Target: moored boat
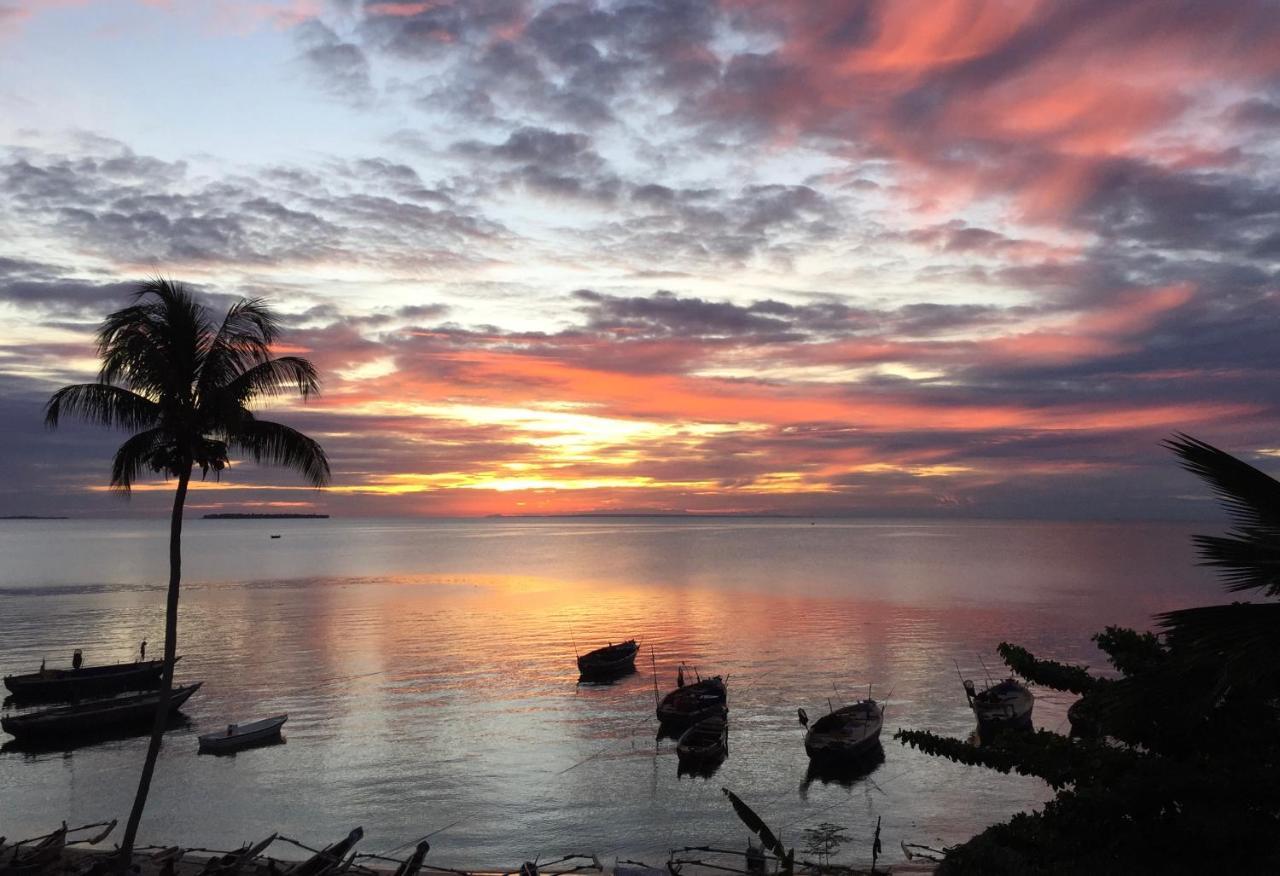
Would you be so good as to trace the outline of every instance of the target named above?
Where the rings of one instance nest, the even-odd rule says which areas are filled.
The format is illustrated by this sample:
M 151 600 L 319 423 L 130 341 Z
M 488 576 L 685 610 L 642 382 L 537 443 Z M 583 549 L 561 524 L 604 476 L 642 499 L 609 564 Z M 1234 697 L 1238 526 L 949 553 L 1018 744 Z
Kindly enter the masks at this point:
M 1024 685 L 1015 679 L 1009 678 L 978 691 L 971 680 L 964 680 L 964 687 L 968 701 L 977 718 L 980 730 L 984 729 L 993 730 L 1014 727 L 1030 727 L 1035 695 Z
M 198 737 L 199 751 L 214 753 L 227 753 L 278 739 L 284 724 L 288 718 L 287 713 L 272 717 L 242 724 L 229 724 L 224 732 L 204 734 Z
M 61 860 L 66 844 L 68 830 L 65 821 L 59 829 L 30 845 L 16 844 L 9 858 L 0 862 L 0 873 L 4 876 L 33 876 L 46 870 Z
M 659 721 L 666 725 L 688 725 L 720 713 L 727 711 L 727 685 L 719 675 L 679 687 L 666 695 L 658 705 L 656 711 Z
M 33 673 L 4 676 L 4 684 L 16 699 L 39 700 L 70 700 L 137 690 L 148 690 L 161 686 L 164 660 L 152 660 L 132 663 L 70 669 L 43 669 Z
M 363 837 L 365 831 L 360 827 L 356 827 L 342 840 L 315 853 L 309 858 L 299 863 L 287 871 L 288 876 L 318 876 L 339 869 L 347 855 Z
M 867 699 L 832 711 L 809 724 L 807 715 L 803 709 L 798 710 L 800 721 L 807 729 L 804 742 L 806 752 L 811 760 L 834 761 L 846 761 L 856 759 L 868 754 L 879 748 L 881 731 L 883 726 L 883 707 L 873 699 Z
M 711 762 L 723 759 L 727 754 L 727 709 L 692 724 L 679 738 L 676 749 L 678 757 L 683 761 Z
M 610 644 L 577 657 L 577 663 L 581 678 L 585 680 L 606 679 L 630 673 L 635 671 L 635 658 L 639 649 L 638 643 L 633 639 L 617 644 Z
M 143 727 L 154 718 L 162 694 L 158 691 L 97 700 L 21 714 L 10 715 L 0 719 L 0 728 L 19 739 L 47 738 L 54 737 L 60 738 L 108 732 L 134 725 Z M 173 687 L 169 703 L 169 713 L 175 712 L 200 688 L 201 682 L 190 685 Z

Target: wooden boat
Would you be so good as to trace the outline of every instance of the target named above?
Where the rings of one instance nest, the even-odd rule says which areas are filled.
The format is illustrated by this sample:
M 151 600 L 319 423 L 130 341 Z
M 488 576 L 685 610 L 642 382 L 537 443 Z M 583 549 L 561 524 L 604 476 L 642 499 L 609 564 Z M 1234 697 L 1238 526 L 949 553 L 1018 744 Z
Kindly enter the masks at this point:
M 688 725 L 720 713 L 727 711 L 727 686 L 719 675 L 674 689 L 662 699 L 656 710 L 659 721 L 667 725 Z
M 0 719 L 0 728 L 20 739 L 56 737 L 60 738 L 107 732 L 130 726 L 145 726 L 153 719 L 160 700 L 160 692 L 144 693 L 92 701 L 17 715 L 11 715 Z M 171 713 L 175 712 L 201 687 L 200 682 L 191 685 L 173 687 L 168 708 Z
M 322 876 L 341 867 L 345 857 L 363 837 L 364 833 L 362 827 L 356 827 L 344 839 L 317 852 L 307 859 L 299 863 L 287 871 L 288 876 Z
M 264 840 L 256 844 L 244 846 L 237 850 L 210 858 L 201 871 L 201 876 L 237 876 L 243 867 L 251 862 L 256 858 L 277 838 L 278 834 L 274 833 Z
M 412 856 L 399 865 L 395 871 L 394 876 L 417 876 L 422 866 L 423 861 L 430 848 L 430 844 L 425 840 L 418 843 Z
M 287 713 L 244 724 L 229 724 L 224 732 L 205 734 L 198 737 L 200 752 L 228 753 L 280 738 L 281 729 L 288 718 Z
M 968 701 L 978 720 L 980 730 L 984 729 L 991 730 L 1013 727 L 1030 727 L 1035 698 L 1026 686 L 1011 677 L 977 692 L 971 680 L 964 680 L 964 687 Z
M 6 860 L 0 861 L 0 876 L 34 876 L 44 871 L 60 861 L 66 846 L 67 826 L 64 821 L 60 828 L 33 844 L 16 844 L 10 857 Z
M 871 698 L 832 711 L 816 720 L 811 726 L 803 709 L 799 710 L 800 721 L 807 729 L 804 742 L 806 752 L 811 760 L 844 761 L 856 759 L 871 753 L 880 746 L 880 736 L 883 724 L 883 707 Z
M 126 691 L 155 689 L 161 685 L 164 660 L 149 661 L 74 669 L 49 669 L 27 674 L 4 676 L 4 683 L 16 699 L 39 700 L 69 700 L 109 695 Z
M 723 759 L 727 754 L 727 708 L 720 712 L 693 724 L 679 738 L 676 749 L 678 757 L 685 762 L 711 762 Z
M 594 650 L 577 658 L 577 663 L 581 678 L 586 680 L 611 678 L 636 671 L 634 661 L 639 649 L 637 642 L 633 639 L 619 644 L 611 644 Z

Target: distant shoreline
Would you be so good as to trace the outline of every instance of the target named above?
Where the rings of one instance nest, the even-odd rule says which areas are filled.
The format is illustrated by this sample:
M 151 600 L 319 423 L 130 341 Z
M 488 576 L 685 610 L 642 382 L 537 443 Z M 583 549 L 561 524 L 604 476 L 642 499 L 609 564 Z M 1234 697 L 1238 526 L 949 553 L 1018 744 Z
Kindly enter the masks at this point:
M 248 520 L 271 519 L 327 519 L 331 516 L 327 514 L 279 513 L 211 513 L 203 515 L 202 519 L 211 520 Z
M 0 515 L 0 520 L 65 520 L 70 518 L 66 516 L 29 515 Z

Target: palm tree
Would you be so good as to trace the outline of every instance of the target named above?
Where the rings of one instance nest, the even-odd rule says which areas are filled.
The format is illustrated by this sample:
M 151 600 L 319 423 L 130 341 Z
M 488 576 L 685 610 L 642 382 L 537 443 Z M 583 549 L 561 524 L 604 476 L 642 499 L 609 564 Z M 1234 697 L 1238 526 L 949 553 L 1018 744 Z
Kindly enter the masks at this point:
M 1180 434 L 1164 443 L 1180 457 L 1184 468 L 1200 477 L 1214 492 L 1235 527 L 1224 536 L 1194 536 L 1203 564 L 1217 568 L 1227 590 L 1233 593 L 1254 592 L 1273 599 L 1280 596 L 1280 483 L 1260 470 L 1203 441 Z M 1265 684 L 1280 688 L 1280 601 L 1240 602 L 1171 611 L 1158 616 L 1172 643 L 1183 646 L 1191 658 L 1216 671 L 1219 692 L 1235 686 Z
M 294 356 L 271 358 L 270 348 L 281 332 L 275 316 L 261 299 L 242 299 L 230 307 L 219 325 L 181 284 L 157 278 L 140 285 L 132 304 L 107 316 L 96 337 L 101 364 L 97 382 L 64 387 L 52 395 L 46 407 L 46 426 L 55 429 L 64 416 L 135 432 L 116 450 L 109 484 L 127 498 L 135 479 L 149 473 L 177 479 L 171 519 L 163 678 L 158 707 L 144 766 L 120 851 L 121 868 L 128 867 L 139 823 L 145 806 L 168 715 L 176 655 L 183 510 L 193 470 L 218 477 L 235 450 L 257 461 L 293 468 L 318 489 L 329 481 L 329 464 L 318 442 L 283 424 L 257 419 L 247 406 L 256 399 L 275 397 L 294 390 L 305 399 L 318 391 L 317 373 L 310 361 Z

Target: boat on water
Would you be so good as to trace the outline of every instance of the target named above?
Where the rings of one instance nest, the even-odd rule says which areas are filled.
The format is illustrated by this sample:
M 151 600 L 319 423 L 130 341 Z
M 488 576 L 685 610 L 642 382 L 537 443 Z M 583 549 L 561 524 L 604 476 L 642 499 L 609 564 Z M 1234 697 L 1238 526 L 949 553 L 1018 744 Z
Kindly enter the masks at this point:
M 656 709 L 658 720 L 665 725 L 688 725 L 727 711 L 727 685 L 720 675 L 705 679 L 701 679 L 694 683 L 680 686 L 663 697 Z
M 91 701 L 21 714 L 8 715 L 0 719 L 0 728 L 19 739 L 65 737 L 110 732 L 123 727 L 135 726 L 145 727 L 155 716 L 161 693 L 156 691 Z M 174 714 L 200 688 L 201 682 L 189 685 L 173 687 L 170 698 L 169 711 Z
M 798 710 L 800 722 L 807 730 L 804 742 L 806 752 L 811 760 L 826 761 L 851 761 L 870 754 L 880 747 L 880 736 L 883 725 L 884 708 L 873 699 L 867 699 L 831 711 L 810 724 L 803 708 Z
M 224 732 L 204 734 L 198 737 L 199 751 L 213 753 L 229 753 L 280 739 L 282 728 L 288 718 L 287 713 L 243 724 L 229 724 Z
M 128 691 L 150 690 L 160 686 L 164 667 L 163 659 L 130 663 L 71 669 L 45 669 L 32 673 L 4 676 L 4 684 L 16 699 L 37 700 L 69 700 L 108 695 Z
M 578 668 L 582 680 L 594 680 L 609 679 L 635 671 L 635 659 L 639 649 L 638 643 L 633 639 L 617 644 L 610 644 L 577 657 Z
M 710 763 L 722 760 L 727 754 L 727 708 L 695 723 L 680 735 L 676 748 L 677 754 L 682 762 Z
M 978 691 L 971 680 L 965 680 L 963 684 L 969 704 L 978 720 L 979 730 L 995 730 L 1030 727 L 1035 695 L 1024 685 L 1015 679 L 1009 678 Z

